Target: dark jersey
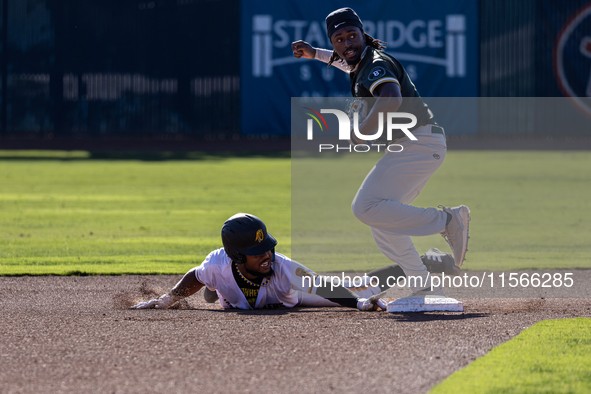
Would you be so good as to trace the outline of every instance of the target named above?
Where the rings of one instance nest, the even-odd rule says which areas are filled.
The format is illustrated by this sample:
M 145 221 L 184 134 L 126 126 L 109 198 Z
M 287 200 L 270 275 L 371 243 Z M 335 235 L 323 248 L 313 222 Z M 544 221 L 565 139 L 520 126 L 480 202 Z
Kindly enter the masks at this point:
M 407 73 L 398 60 L 382 51 L 375 49 L 371 47 L 367 47 L 367 51 L 358 66 L 357 71 L 350 73 L 351 92 L 354 97 L 374 97 L 373 93 L 377 87 L 383 83 L 391 82 L 399 85 L 403 101 L 401 106 L 397 112 L 406 112 L 414 114 L 417 118 L 417 124 L 413 129 L 428 124 L 435 124 L 432 113 L 423 101 Z
M 236 263 L 232 262 L 233 267 L 232 271 L 237 284 L 240 289 L 246 298 L 251 307 L 255 309 L 256 302 L 260 288 L 260 283 L 255 283 L 245 278 L 240 272 Z M 262 283 L 262 278 L 258 281 Z

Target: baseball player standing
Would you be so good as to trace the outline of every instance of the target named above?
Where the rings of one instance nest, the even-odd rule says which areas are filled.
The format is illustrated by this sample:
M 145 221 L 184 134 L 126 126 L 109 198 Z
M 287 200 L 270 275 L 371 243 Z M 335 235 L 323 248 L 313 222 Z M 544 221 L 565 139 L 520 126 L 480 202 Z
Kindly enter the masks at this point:
M 360 135 L 372 135 L 377 128 L 378 112 L 410 112 L 416 116 L 418 124 L 410 130 L 417 140 L 413 140 L 403 135 L 391 141 L 403 146 L 403 152 L 386 152 L 366 177 L 353 200 L 352 209 L 355 216 L 370 227 L 376 243 L 383 254 L 401 266 L 407 276 L 421 276 L 423 287 L 413 287 L 413 295 L 422 296 L 426 295 L 443 296 L 442 289 L 431 290 L 430 275 L 414 246 L 410 236 L 423 236 L 441 233 L 452 249 L 455 265 L 460 267 L 465 259 L 468 241 L 469 208 L 463 205 L 457 207 L 421 208 L 410 205 L 443 162 L 446 152 L 446 141 L 444 130 L 434 121 L 432 113 L 423 101 L 404 68 L 398 60 L 384 52 L 385 43 L 370 36 L 363 31 L 363 25 L 357 14 L 350 8 L 341 8 L 329 14 L 326 18 L 327 33 L 334 50 L 315 48 L 303 40 L 292 43 L 294 57 L 320 60 L 349 73 L 353 98 L 376 98 L 375 104 L 359 126 Z M 352 144 L 358 144 L 366 142 L 352 134 Z

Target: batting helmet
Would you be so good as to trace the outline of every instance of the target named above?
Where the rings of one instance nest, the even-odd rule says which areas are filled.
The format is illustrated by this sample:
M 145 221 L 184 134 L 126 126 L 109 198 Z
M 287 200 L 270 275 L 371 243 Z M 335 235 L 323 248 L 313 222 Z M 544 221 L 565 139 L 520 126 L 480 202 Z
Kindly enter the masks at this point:
M 246 263 L 246 255 L 257 256 L 274 249 L 277 244 L 276 239 L 268 233 L 265 224 L 257 217 L 253 215 L 244 213 L 239 213 L 226 220 L 221 231 L 223 245 L 227 255 L 234 261 L 238 263 Z

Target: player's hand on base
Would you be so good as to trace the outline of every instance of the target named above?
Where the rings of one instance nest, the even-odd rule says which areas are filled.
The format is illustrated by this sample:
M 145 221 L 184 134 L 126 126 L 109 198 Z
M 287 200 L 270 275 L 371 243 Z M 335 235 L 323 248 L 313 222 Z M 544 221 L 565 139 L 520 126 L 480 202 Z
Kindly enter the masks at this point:
M 168 309 L 181 298 L 179 297 L 173 296 L 169 294 L 164 294 L 160 298 L 151 300 L 144 302 L 139 303 L 131 307 L 130 309 L 152 309 L 150 308 L 159 309 Z
M 359 298 L 357 301 L 357 308 L 361 311 L 366 311 L 387 310 L 387 302 L 380 298 L 376 298 L 372 297 L 370 298 Z
M 302 40 L 300 40 L 292 43 L 293 56 L 298 59 L 303 57 L 309 59 L 314 59 L 316 54 L 316 49 L 306 42 Z

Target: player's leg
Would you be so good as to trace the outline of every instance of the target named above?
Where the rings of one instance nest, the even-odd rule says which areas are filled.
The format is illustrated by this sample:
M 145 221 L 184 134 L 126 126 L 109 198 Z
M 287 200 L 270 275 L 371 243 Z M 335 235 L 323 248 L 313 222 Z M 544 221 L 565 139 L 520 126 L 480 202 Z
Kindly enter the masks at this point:
M 454 276 L 461 275 L 462 271 L 459 267 L 455 265 L 454 259 L 451 254 L 443 252 L 436 248 L 432 248 L 419 257 L 425 266 L 430 275 L 443 273 L 449 276 Z M 367 277 L 371 280 L 377 280 L 380 292 L 399 285 L 406 282 L 406 274 L 400 265 L 396 264 L 378 268 L 367 273 Z M 400 278 L 405 278 L 403 282 Z
M 415 248 L 414 244 L 409 236 L 392 233 L 382 230 L 371 228 L 372 234 L 377 245 L 381 252 L 389 259 L 397 263 L 406 276 L 405 282 L 413 291 L 425 288 L 431 286 L 430 278 L 430 274 Z
M 444 231 L 447 220 L 447 213 L 433 208 L 421 208 L 408 205 L 417 197 L 432 175 L 440 166 L 445 156 L 446 150 L 444 136 L 420 136 L 421 142 L 414 141 L 403 144 L 405 148 L 403 152 L 386 154 L 376 165 L 368 175 L 359 190 L 352 205 L 355 215 L 362 221 L 370 226 L 377 245 L 384 255 L 401 266 L 408 279 L 413 278 L 409 286 L 415 290 L 431 286 L 429 272 L 415 248 L 409 235 L 430 235 Z
M 444 211 L 433 208 L 422 208 L 409 205 L 418 195 L 434 172 L 439 168 L 445 156 L 446 149 L 443 141 L 423 141 L 432 137 L 421 136 L 422 140 L 420 145 L 414 141 L 406 142 L 404 152 L 394 153 L 386 153 L 366 177 L 352 203 L 352 211 L 358 219 L 371 227 L 402 235 L 419 236 L 437 234 L 444 230 L 448 216 Z

